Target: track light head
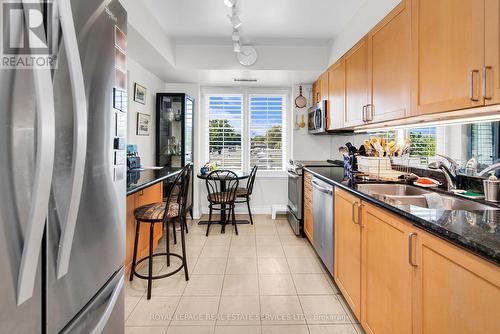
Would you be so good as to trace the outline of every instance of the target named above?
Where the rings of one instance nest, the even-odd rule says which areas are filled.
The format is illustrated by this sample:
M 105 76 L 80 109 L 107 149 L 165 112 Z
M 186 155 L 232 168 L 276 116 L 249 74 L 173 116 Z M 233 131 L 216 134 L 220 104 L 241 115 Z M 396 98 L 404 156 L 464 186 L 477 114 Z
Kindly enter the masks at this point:
M 233 45 L 233 50 L 236 54 L 237 53 L 241 52 L 241 46 L 239 42 L 238 40 L 238 42 L 234 42 Z
M 232 36 L 232 41 L 235 42 L 239 42 L 240 38 L 239 32 L 236 28 L 235 30 L 234 28 Z
M 236 4 L 236 0 L 224 0 L 224 4 L 228 7 L 230 8 L 235 6 Z
M 228 16 L 231 22 L 233 29 L 237 29 L 241 27 L 242 23 L 240 19 L 234 12 L 232 16 Z

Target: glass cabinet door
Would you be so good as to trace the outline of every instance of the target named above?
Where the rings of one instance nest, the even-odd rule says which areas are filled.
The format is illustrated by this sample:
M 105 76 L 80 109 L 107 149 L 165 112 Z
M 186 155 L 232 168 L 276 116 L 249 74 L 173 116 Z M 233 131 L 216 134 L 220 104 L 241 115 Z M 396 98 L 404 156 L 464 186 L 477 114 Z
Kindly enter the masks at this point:
M 179 97 L 163 96 L 162 95 L 160 103 L 160 113 L 158 131 L 158 148 L 157 165 L 162 166 L 181 167 L 182 161 L 182 104 L 183 100 Z

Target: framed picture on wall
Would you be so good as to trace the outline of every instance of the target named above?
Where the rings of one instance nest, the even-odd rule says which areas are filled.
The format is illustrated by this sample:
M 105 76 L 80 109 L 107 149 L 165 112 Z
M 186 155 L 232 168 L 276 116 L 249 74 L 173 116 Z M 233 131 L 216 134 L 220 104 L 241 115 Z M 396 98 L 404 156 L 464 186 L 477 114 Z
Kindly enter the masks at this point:
M 137 135 L 145 136 L 149 136 L 150 134 L 151 116 L 147 114 L 139 113 L 137 113 Z
M 146 99 L 147 89 L 143 86 L 137 83 L 135 83 L 134 86 L 134 101 L 145 105 L 146 103 Z

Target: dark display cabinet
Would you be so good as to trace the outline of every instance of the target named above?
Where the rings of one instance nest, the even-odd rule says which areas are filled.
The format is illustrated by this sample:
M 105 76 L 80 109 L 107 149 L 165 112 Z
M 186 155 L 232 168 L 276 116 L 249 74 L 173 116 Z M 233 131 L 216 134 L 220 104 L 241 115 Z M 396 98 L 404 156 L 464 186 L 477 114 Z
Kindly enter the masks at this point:
M 156 165 L 181 168 L 189 163 L 193 163 L 193 127 L 194 105 L 194 99 L 183 93 L 157 93 L 156 132 Z M 164 188 L 166 197 L 170 190 L 167 183 Z M 192 202 L 192 194 L 190 197 Z

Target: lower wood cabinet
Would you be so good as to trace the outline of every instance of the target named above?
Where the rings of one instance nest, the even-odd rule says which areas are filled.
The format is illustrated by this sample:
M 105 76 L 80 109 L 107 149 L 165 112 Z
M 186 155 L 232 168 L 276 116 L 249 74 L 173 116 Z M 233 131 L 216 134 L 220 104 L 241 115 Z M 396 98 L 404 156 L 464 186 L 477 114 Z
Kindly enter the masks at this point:
M 304 215 L 303 213 L 304 219 L 304 232 L 311 243 L 313 243 L 313 220 L 312 197 L 312 175 L 306 171 L 304 174 Z
M 500 318 L 497 313 L 500 308 L 500 267 L 478 257 L 440 238 L 422 230 L 386 210 L 365 202 L 343 190 L 335 188 L 335 280 L 350 307 L 367 333 L 395 334 L 408 333 L 424 334 L 471 333 L 500 333 Z
M 361 201 L 356 197 L 335 187 L 335 195 L 334 199 L 335 203 L 335 240 L 334 279 L 345 298 L 351 309 L 358 319 L 361 319 L 361 228 L 360 221 L 361 217 L 360 212 Z
M 409 226 L 396 217 L 370 204 L 362 203 L 362 253 L 361 280 L 362 284 L 361 297 L 361 323 L 367 333 L 412 333 L 412 285 L 415 268 L 410 262 L 413 260 L 409 258 L 409 236 L 413 232 Z
M 416 333 L 464 334 L 469 333 L 500 333 L 500 268 L 432 235 L 424 232 L 418 232 L 416 253 L 417 269 L 418 276 L 413 290 L 415 294 Z
M 163 184 L 160 182 L 134 194 L 127 196 L 127 204 L 126 249 L 125 266 L 126 272 L 129 272 L 131 266 L 133 255 L 133 251 L 136 229 L 136 221 L 134 215 L 134 210 L 140 206 L 163 201 Z M 139 259 L 148 255 L 149 251 L 149 224 L 142 224 L 140 231 L 137 259 Z M 156 248 L 158 244 L 158 240 L 162 237 L 162 224 L 156 224 L 155 228 L 153 245 Z

